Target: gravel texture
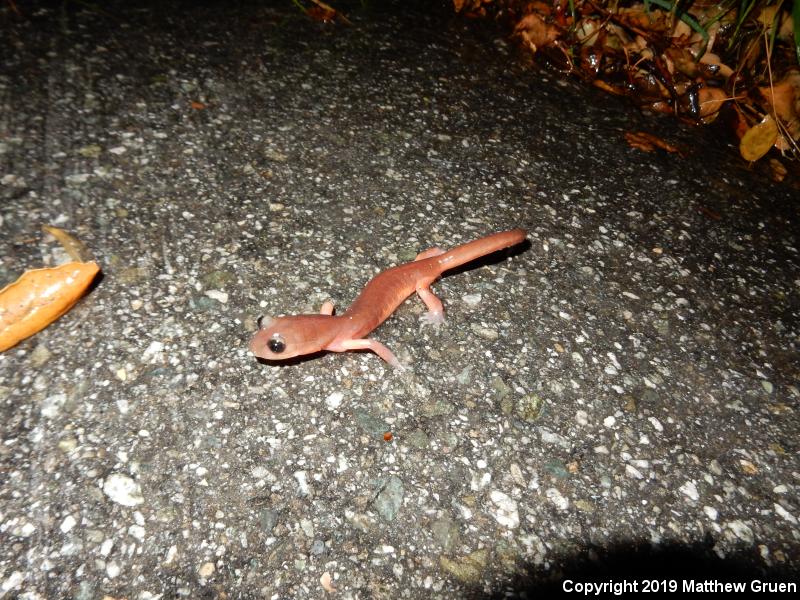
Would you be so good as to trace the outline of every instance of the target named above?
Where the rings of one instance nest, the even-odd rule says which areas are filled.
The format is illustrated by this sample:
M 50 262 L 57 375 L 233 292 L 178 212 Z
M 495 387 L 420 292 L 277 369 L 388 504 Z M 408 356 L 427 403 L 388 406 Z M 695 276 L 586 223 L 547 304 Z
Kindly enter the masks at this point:
M 623 104 L 527 67 L 500 32 L 454 18 L 447 8 L 408 3 L 351 6 L 350 25 L 315 23 L 286 3 L 66 3 L 57 8 L 10 2 L 0 5 L 0 282 L 10 282 L 26 269 L 63 261 L 63 252 L 39 232 L 44 223 L 66 228 L 91 248 L 105 275 L 87 297 L 55 324 L 0 356 L 0 595 L 17 598 L 458 598 L 532 592 L 570 577 L 796 581 L 799 562 L 798 349 L 800 280 L 796 191 L 773 185 L 709 135 L 664 119 L 636 114 Z M 397 373 L 371 353 L 327 354 L 281 366 L 257 362 L 246 348 L 259 316 L 316 311 L 330 297 L 342 311 L 372 275 L 434 245 L 446 248 L 512 226 L 529 229 L 529 244 L 445 278 L 433 287 L 446 306 L 447 322 L 439 329 L 419 327 L 423 304 L 412 298 L 373 334 L 411 368 Z M 644 153 L 627 147 L 623 132 L 648 130 L 691 148 L 686 156 Z

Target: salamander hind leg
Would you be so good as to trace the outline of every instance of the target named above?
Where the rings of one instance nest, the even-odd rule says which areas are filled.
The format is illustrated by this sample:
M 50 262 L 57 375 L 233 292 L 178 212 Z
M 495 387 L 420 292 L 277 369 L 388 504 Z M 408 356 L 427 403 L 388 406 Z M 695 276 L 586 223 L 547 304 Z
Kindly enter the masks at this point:
M 327 315 L 332 315 L 334 310 L 334 305 L 332 301 L 326 300 L 322 305 L 320 310 L 320 314 Z
M 426 305 L 429 310 L 419 318 L 423 326 L 432 325 L 437 327 L 445 322 L 444 311 L 442 302 L 434 295 L 429 286 L 417 288 L 416 292 Z

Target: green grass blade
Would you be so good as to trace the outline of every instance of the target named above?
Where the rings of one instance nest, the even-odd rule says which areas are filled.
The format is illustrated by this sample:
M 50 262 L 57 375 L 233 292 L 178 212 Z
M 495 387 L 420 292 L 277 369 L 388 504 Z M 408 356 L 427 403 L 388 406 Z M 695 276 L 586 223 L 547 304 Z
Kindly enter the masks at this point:
M 796 58 L 799 65 L 800 65 L 800 0 L 794 0 L 794 4 L 792 10 L 793 23 L 795 47 Z

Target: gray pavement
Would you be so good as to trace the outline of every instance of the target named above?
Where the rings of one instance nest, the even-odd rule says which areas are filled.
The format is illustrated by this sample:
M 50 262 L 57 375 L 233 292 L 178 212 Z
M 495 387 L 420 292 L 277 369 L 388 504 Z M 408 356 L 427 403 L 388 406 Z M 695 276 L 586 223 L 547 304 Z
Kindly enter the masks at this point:
M 105 277 L 68 315 L 0 357 L 0 596 L 26 598 L 455 598 L 532 593 L 569 580 L 640 581 L 798 581 L 798 293 L 800 289 L 797 192 L 740 163 L 733 149 L 670 119 L 640 115 L 621 102 L 528 68 L 500 32 L 409 3 L 353 5 L 349 25 L 312 23 L 286 3 L 64 4 L 47 9 L 21 3 L 0 5 L 0 283 L 63 258 L 56 243 L 41 238 L 40 225 L 54 224 L 73 232 L 95 253 Z M 246 349 L 259 316 L 315 311 L 329 297 L 343 310 L 371 276 L 434 245 L 448 247 L 512 226 L 528 229 L 530 245 L 448 276 L 433 287 L 444 303 L 448 321 L 438 329 L 419 327 L 423 304 L 413 297 L 373 334 L 411 368 L 396 373 L 371 353 L 327 354 L 281 366 L 257 362 Z M 687 157 L 629 149 L 624 132 L 647 130 L 688 147 Z

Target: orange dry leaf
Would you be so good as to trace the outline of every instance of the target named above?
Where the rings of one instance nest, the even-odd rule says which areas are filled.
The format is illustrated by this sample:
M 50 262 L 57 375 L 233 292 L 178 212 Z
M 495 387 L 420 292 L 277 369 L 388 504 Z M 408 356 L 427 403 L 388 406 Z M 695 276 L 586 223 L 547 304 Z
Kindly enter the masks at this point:
M 68 311 L 85 292 L 99 271 L 99 266 L 93 262 L 71 262 L 57 267 L 32 270 L 26 271 L 19 279 L 0 290 L 0 352 L 7 350 L 26 338 L 38 332 Z
M 681 153 L 680 148 L 667 142 L 656 136 L 645 132 L 627 132 L 624 137 L 631 147 L 648 152 L 652 152 L 657 148 L 674 153 Z

